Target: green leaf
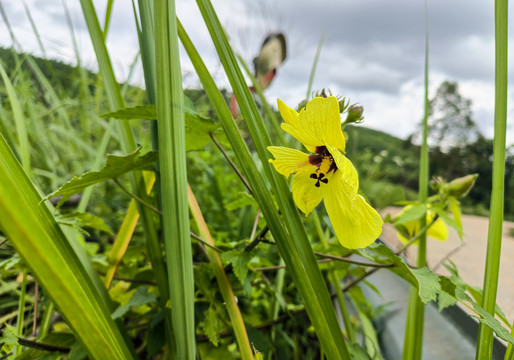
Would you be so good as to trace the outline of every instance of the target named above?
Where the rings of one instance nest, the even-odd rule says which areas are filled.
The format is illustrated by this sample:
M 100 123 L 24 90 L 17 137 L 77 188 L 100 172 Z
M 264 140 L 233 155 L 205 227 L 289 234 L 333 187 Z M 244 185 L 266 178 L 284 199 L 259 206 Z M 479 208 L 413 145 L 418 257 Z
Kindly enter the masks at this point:
M 185 126 L 186 150 L 190 151 L 202 149 L 210 140 L 210 134 L 216 132 L 221 126 L 213 120 L 199 115 L 190 99 L 184 98 L 188 100 L 184 102 L 185 118 Z M 155 105 L 143 105 L 124 109 L 102 115 L 102 117 L 109 117 L 124 120 L 131 120 L 138 119 L 153 120 L 157 119 L 157 109 Z
M 71 347 L 74 343 L 80 346 L 76 341 L 75 337 L 69 333 L 57 332 L 53 332 L 46 335 L 40 342 L 43 344 L 48 345 L 59 346 L 57 347 L 67 348 Z M 49 354 L 48 350 L 37 349 L 33 348 L 26 348 L 15 360 L 28 360 L 37 359 Z M 82 350 L 85 356 L 87 354 Z M 59 352 L 51 352 L 55 353 L 59 354 Z M 62 351 L 60 355 L 62 358 Z
M 453 216 L 453 218 L 456 223 L 461 230 L 462 228 L 462 223 L 461 216 L 460 203 L 458 200 L 453 197 L 449 197 L 449 208 Z M 461 239 L 462 241 L 462 236 Z
M 56 220 L 58 223 L 73 226 L 81 229 L 86 227 L 95 229 L 107 232 L 111 235 L 113 235 L 112 231 L 105 223 L 103 219 L 94 215 L 86 213 L 76 212 L 71 213 L 63 214 L 56 215 Z
M 249 267 L 248 265 L 253 256 L 254 255 L 247 251 L 234 249 L 221 254 L 222 259 L 226 262 L 232 264 L 233 269 L 234 273 L 240 282 L 243 284 L 247 274 Z
M 123 120 L 134 120 L 138 119 L 149 120 L 157 120 L 157 108 L 155 104 L 149 104 L 147 105 L 140 105 L 132 107 L 120 109 L 116 111 L 111 112 L 100 115 L 100 117 L 105 118 L 113 118 Z M 198 114 L 193 103 L 189 98 L 184 95 L 184 112 L 193 116 Z
M 364 348 L 359 344 L 355 342 L 348 342 L 348 347 L 351 357 L 352 360 L 368 360 L 372 359 L 370 357 Z
M 67 200 L 72 195 L 80 192 L 89 186 L 105 181 L 113 179 L 132 171 L 146 169 L 150 168 L 158 159 L 158 153 L 153 151 L 140 155 L 141 148 L 139 148 L 131 154 L 125 156 L 107 155 L 106 165 L 98 171 L 93 171 L 87 172 L 78 177 L 76 176 L 62 186 L 56 191 L 48 195 L 46 199 L 57 196 L 62 195 L 62 197 L 59 201 L 60 204 Z
M 124 305 L 118 307 L 112 314 L 112 318 L 115 319 L 119 318 L 126 314 L 130 309 L 132 307 L 136 307 L 156 302 L 157 300 L 155 293 L 147 294 L 148 290 L 148 286 L 141 286 L 136 290 L 129 301 Z
M 389 247 L 379 243 L 374 243 L 367 248 L 373 251 L 372 252 L 364 250 L 357 251 L 363 256 L 378 263 L 385 264 L 392 263 L 396 266 L 388 268 L 388 269 L 418 288 L 418 294 L 421 300 L 425 304 L 436 299 L 441 287 L 438 276 L 426 267 L 418 269 L 410 268 L 401 257 L 397 256 Z
M 0 227 L 16 250 L 24 260 L 39 283 L 55 305 L 88 353 L 89 357 L 102 359 L 121 358 L 131 359 L 133 357 L 118 328 L 110 316 L 110 300 L 106 291 L 84 250 L 76 240 L 75 233 L 67 237 L 56 222 L 46 203 L 42 203 L 40 195 L 23 170 L 4 139 L 0 134 L 0 208 Z
M 249 194 L 245 192 L 239 192 L 239 197 L 235 200 L 225 205 L 225 209 L 229 211 L 231 211 L 247 206 L 251 205 L 252 206 L 258 207 L 257 203 L 253 197 Z
M 438 310 L 441 311 L 444 309 L 457 303 L 457 298 L 453 295 L 456 291 L 456 285 L 449 279 L 443 276 L 439 276 L 442 291 L 438 294 Z
M 439 292 L 441 288 L 438 276 L 428 268 L 424 267 L 425 268 L 414 269 L 410 269 L 411 273 L 415 276 L 418 283 L 419 295 L 421 300 L 426 304 L 431 301 L 435 301 Z
M 426 214 L 427 209 L 425 205 L 423 204 L 418 204 L 412 206 L 405 210 L 405 211 L 395 218 L 393 225 L 398 225 L 403 224 L 407 222 L 414 221 L 419 219 Z
M 14 346 L 18 345 L 18 339 L 16 335 L 16 328 L 8 324 L 5 324 L 5 329 L 2 334 L 0 338 L 0 343 Z
M 157 110 L 155 105 L 151 104 L 152 105 L 142 105 L 128 108 L 120 109 L 116 111 L 100 115 L 100 117 L 105 118 L 113 118 L 123 120 L 131 120 L 138 119 L 155 120 L 157 117 Z
M 219 318 L 216 310 L 212 304 L 204 313 L 205 317 L 204 324 L 204 330 L 210 341 L 214 346 L 218 346 L 221 331 L 222 327 L 222 324 Z
M 203 117 L 199 115 L 195 115 L 187 113 L 185 115 L 185 128 L 186 150 L 197 150 L 201 149 L 211 140 L 210 135 L 219 129 L 220 125 L 213 120 L 209 118 Z
M 469 292 L 475 301 L 479 304 L 481 304 L 483 300 L 483 292 L 481 288 L 473 286 L 466 284 L 466 288 Z M 504 323 L 508 324 L 510 323 L 505 314 L 499 306 L 497 303 L 495 306 L 495 313 Z
M 165 330 L 164 317 L 164 313 L 161 311 L 151 317 L 147 334 L 147 352 L 149 358 L 153 358 L 163 347 L 166 343 Z
M 490 314 L 484 309 L 477 304 L 473 302 L 473 308 L 480 316 L 477 317 L 481 323 L 486 325 L 494 331 L 498 337 L 514 345 L 514 337 L 510 334 L 508 330 L 502 326 L 498 320 L 497 320 Z

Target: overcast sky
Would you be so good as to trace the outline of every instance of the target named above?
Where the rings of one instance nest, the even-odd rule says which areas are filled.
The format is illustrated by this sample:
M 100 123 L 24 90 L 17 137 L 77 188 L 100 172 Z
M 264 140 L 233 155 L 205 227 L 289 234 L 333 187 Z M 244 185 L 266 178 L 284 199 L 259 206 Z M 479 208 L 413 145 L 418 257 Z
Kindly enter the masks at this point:
M 321 36 L 325 32 L 325 38 L 312 90 L 329 88 L 334 95 L 342 95 L 364 106 L 365 125 L 404 138 L 414 131 L 422 116 L 423 102 L 423 77 L 425 38 L 425 17 L 424 2 L 420 0 L 317 0 L 315 7 L 313 1 L 271 0 L 251 1 L 213 0 L 214 6 L 231 39 L 233 46 L 250 64 L 266 35 L 271 32 L 284 32 L 288 42 L 288 57 L 265 95 L 275 105 L 277 96 L 293 107 L 306 96 L 308 80 L 316 49 Z M 474 118 L 484 135 L 491 137 L 493 133 L 494 79 L 494 2 L 489 0 L 428 0 L 428 11 L 430 38 L 430 93 L 434 93 L 443 80 L 458 81 L 462 95 L 472 100 Z M 75 63 L 70 31 L 66 23 L 62 0 L 25 0 L 42 39 L 46 55 L 70 63 Z M 138 50 L 138 45 L 130 0 L 116 0 L 108 40 L 108 46 L 119 81 L 125 80 Z M 218 83 L 224 87 L 228 84 L 195 2 L 191 0 L 177 0 L 178 15 Z M 21 0 L 0 0 L 22 48 L 37 55 L 42 55 Z M 69 7 L 83 62 L 88 67 L 95 68 L 95 59 L 78 0 L 65 0 Z M 199 84 L 184 51 L 181 55 L 185 86 L 193 87 Z M 514 94 L 509 90 L 508 131 L 508 143 L 514 143 Z M 4 22 L 0 19 L 0 46 L 11 46 L 12 42 Z M 510 11 L 509 43 L 509 58 L 514 59 L 513 29 L 514 11 Z M 106 1 L 95 0 L 99 15 L 103 18 Z M 509 84 L 514 85 L 514 63 L 509 61 Z M 137 71 L 132 81 L 142 85 L 142 72 Z

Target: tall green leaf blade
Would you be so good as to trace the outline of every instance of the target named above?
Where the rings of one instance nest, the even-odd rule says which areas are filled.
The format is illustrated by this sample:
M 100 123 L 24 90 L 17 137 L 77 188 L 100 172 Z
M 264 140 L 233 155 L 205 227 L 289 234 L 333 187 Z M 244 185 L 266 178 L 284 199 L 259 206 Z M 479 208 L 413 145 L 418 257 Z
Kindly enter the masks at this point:
M 281 254 L 296 284 L 324 350 L 331 359 L 349 358 L 348 350 L 336 317 L 326 285 L 321 275 L 304 229 L 300 216 L 291 196 L 289 188 L 284 178 L 273 170 L 268 162 L 269 154 L 266 148 L 271 142 L 265 129 L 254 101 L 250 93 L 232 50 L 211 4 L 206 0 L 197 0 L 198 4 L 217 50 L 218 54 L 228 76 L 244 117 L 247 123 L 265 172 L 270 181 L 278 201 L 281 212 L 286 222 L 287 230 L 282 227 L 280 219 L 275 219 L 278 215 L 272 204 L 266 187 L 259 189 L 252 187 L 254 194 L 258 199 L 262 211 L 269 223 Z M 233 119 L 219 120 L 226 121 L 225 132 L 228 127 L 234 128 Z M 230 141 L 240 141 L 233 138 L 227 133 Z M 200 79 L 204 81 L 201 74 Z
M 174 1 L 158 0 L 155 4 L 155 42 L 157 74 L 157 104 L 160 183 L 163 217 L 162 223 L 169 279 L 169 287 L 172 306 L 172 322 L 174 331 L 176 348 L 175 352 L 177 359 L 192 360 L 196 357 L 195 321 L 194 310 L 194 285 L 187 188 L 184 106 L 181 72 L 178 45 L 177 27 Z
M 35 277 L 52 299 L 92 358 L 105 359 L 129 359 L 133 358 L 116 325 L 111 317 L 108 305 L 103 299 L 70 242 L 65 236 L 32 184 L 23 171 L 3 138 L 0 134 L 0 195 L 0 227 L 32 270 Z
M 111 63 L 104 40 L 104 35 L 101 29 L 92 0 L 80 0 L 83 14 L 87 24 L 91 40 L 93 44 L 99 67 L 102 81 L 105 87 L 109 109 L 111 112 L 125 107 L 119 84 L 116 81 Z M 168 346 L 171 348 L 173 343 L 172 338 L 172 327 L 169 315 L 169 310 L 166 306 L 169 300 L 168 278 L 163 255 L 156 228 L 151 210 L 136 202 L 140 216 L 142 221 L 145 234 L 148 252 L 159 290 L 159 301 L 161 306 L 166 314 L 165 319 Z M 122 147 L 125 153 L 130 153 L 136 150 L 136 142 L 131 128 L 129 122 L 120 122 L 120 135 Z M 146 187 L 141 174 L 137 171 L 132 173 L 131 182 L 136 195 L 144 200 L 147 198 Z

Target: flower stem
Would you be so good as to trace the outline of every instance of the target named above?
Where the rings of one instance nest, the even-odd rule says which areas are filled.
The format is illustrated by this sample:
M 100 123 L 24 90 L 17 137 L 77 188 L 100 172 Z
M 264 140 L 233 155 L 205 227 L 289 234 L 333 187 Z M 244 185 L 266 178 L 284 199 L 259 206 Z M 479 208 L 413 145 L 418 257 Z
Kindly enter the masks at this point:
M 417 287 L 411 286 L 409 292 L 409 298 L 403 356 L 403 360 L 420 360 L 422 352 L 423 338 L 424 314 L 424 305 L 419 298 Z M 423 131 L 423 139 L 420 157 L 419 192 L 419 200 L 422 204 L 427 201 L 428 191 L 429 169 L 429 159 L 427 139 L 428 131 L 428 115 L 429 111 L 428 88 L 428 61 L 429 47 L 428 24 L 428 14 L 427 3 L 425 0 L 425 57 L 424 80 L 424 108 Z M 426 266 L 426 231 L 419 236 L 418 245 L 417 267 L 422 267 Z M 422 216 L 420 220 L 420 228 L 426 227 L 426 216 Z
M 483 286 L 484 292 L 482 307 L 488 312 L 494 316 L 499 272 L 502 234 L 504 202 L 505 160 L 507 113 L 507 98 L 508 76 L 507 68 L 508 54 L 508 0 L 495 0 L 495 118 L 493 148 L 493 170 L 491 203 L 485 273 Z M 476 359 L 488 359 L 492 357 L 493 330 L 480 322 L 477 343 Z M 507 352 L 512 354 L 512 348 Z

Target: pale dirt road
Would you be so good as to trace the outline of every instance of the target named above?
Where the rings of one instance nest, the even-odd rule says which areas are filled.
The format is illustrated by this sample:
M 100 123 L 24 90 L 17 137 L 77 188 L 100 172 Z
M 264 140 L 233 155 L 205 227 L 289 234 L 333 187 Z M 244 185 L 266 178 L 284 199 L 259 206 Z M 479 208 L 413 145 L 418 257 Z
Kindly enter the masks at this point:
M 449 274 L 440 263 L 447 257 L 456 264 L 459 274 L 468 284 L 483 287 L 488 227 L 488 218 L 479 216 L 463 215 L 462 220 L 464 232 L 463 243 L 453 229 L 449 229 L 449 238 L 444 243 L 428 237 L 427 248 L 427 257 L 428 267 L 443 275 Z M 509 235 L 510 229 L 514 228 L 514 223 L 505 221 L 503 228 L 502 250 L 500 258 L 500 274 L 497 297 L 497 302 L 511 323 L 514 319 L 514 237 Z M 398 249 L 401 244 L 396 235 L 394 228 L 391 224 L 385 224 L 381 238 L 391 246 Z M 410 262 L 414 264 L 417 246 L 410 246 L 407 256 Z M 381 212 L 383 216 L 389 213 L 392 217 L 399 212 L 401 208 L 388 208 Z

